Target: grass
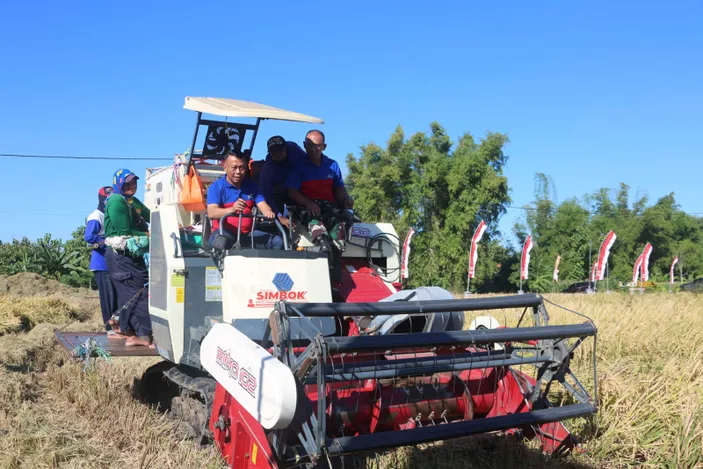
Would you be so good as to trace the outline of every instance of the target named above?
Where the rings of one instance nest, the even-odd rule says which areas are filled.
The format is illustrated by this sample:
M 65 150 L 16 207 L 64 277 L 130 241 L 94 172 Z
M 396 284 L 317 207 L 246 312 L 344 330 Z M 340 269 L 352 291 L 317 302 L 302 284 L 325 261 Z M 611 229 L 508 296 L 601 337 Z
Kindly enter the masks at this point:
M 92 309 L 87 308 L 78 301 L 57 296 L 38 296 L 20 297 L 12 295 L 0 295 L 0 336 L 10 333 L 25 332 L 29 331 L 38 324 L 45 323 L 63 325 L 76 321 L 84 321 L 92 317 L 93 313 Z
M 568 468 L 703 468 L 703 296 L 664 293 L 641 295 L 615 294 L 579 295 L 546 295 L 555 303 L 591 316 L 599 329 L 597 346 L 599 411 L 595 419 L 570 422 L 570 426 L 581 438 L 585 452 L 557 461 L 542 457 L 535 445 L 488 435 L 414 448 L 405 448 L 369 461 L 372 467 L 501 468 L 563 467 Z M 0 317 L 3 321 L 21 314 L 31 316 L 32 330 L 0 336 L 0 434 L 0 468 L 39 467 L 162 467 L 167 468 L 224 467 L 214 448 L 196 449 L 191 442 L 180 439 L 176 423 L 131 398 L 132 381 L 158 359 L 118 358 L 110 364 L 101 361 L 95 371 L 83 375 L 81 365 L 69 360 L 53 341 L 53 327 L 40 322 L 44 319 L 66 324 L 82 317 L 59 303 L 51 314 L 42 311 L 40 299 L 30 298 L 8 302 L 0 296 Z M 571 364 L 586 386 L 594 385 L 589 362 L 593 348 L 582 345 Z M 582 321 L 553 306 L 547 305 L 553 324 Z M 509 324 L 507 313 L 495 312 L 496 319 Z M 99 327 L 99 322 L 93 316 L 91 325 Z M 20 304 L 31 308 L 22 311 Z
M 590 431 L 581 421 L 586 440 L 584 446 L 587 452 L 578 458 L 594 467 L 651 467 L 692 468 L 703 467 L 703 298 L 697 295 L 661 293 L 646 295 L 611 294 L 589 295 L 552 295 L 548 299 L 591 316 L 599 328 L 598 345 L 598 386 L 599 412 Z M 591 351 L 582 347 L 574 365 L 586 382 L 593 382 L 585 365 Z M 556 321 L 563 320 L 563 313 L 552 307 L 550 311 Z
M 192 443 L 178 438 L 174 421 L 134 400 L 130 393 L 130 385 L 134 377 L 142 373 L 156 359 L 124 359 L 110 364 L 102 362 L 94 372 L 83 374 L 80 366 L 70 363 L 62 364 L 60 360 L 48 365 L 43 372 L 14 373 L 6 371 L 0 373 L 0 468 L 84 467 L 157 467 L 161 468 L 222 467 L 220 459 L 214 448 L 199 450 Z

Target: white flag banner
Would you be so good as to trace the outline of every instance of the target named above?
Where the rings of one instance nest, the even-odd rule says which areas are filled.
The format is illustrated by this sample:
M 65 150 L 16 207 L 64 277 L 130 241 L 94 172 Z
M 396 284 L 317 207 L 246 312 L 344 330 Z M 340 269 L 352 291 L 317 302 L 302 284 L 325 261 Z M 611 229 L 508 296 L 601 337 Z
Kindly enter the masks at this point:
M 533 247 L 533 243 L 530 235 L 529 234 L 523 247 L 521 262 L 521 279 L 524 280 L 528 279 L 529 264 L 530 258 L 530 252 Z
M 405 280 L 409 278 L 409 264 L 410 246 L 411 240 L 415 233 L 414 229 L 411 227 L 406 236 L 403 246 L 403 253 L 401 270 L 402 272 L 402 276 Z

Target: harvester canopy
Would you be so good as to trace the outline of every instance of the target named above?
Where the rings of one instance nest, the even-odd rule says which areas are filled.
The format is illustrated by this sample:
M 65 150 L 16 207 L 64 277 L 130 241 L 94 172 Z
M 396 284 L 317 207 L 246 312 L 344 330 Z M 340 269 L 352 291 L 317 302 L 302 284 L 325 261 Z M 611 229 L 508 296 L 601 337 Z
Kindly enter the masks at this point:
M 222 98 L 204 97 L 186 97 L 184 107 L 186 109 L 204 113 L 226 117 L 237 117 L 267 119 L 300 122 L 323 124 L 323 120 L 319 118 L 258 103 L 240 100 Z

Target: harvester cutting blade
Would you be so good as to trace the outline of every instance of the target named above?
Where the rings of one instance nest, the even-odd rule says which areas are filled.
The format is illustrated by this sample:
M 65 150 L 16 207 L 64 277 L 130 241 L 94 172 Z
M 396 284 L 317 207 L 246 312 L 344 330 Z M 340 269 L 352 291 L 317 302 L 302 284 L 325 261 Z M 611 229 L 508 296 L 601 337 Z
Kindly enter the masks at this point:
M 561 421 L 596 413 L 595 401 L 572 373 L 569 366 L 574 349 L 598 332 L 592 322 L 551 326 L 541 297 L 534 295 L 451 300 L 403 301 L 372 303 L 320 304 L 276 304 L 276 319 L 284 324 L 291 317 L 372 318 L 369 324 L 409 322 L 436 313 L 466 312 L 520 308 L 523 314 L 511 326 L 437 332 L 376 334 L 345 337 L 319 336 L 305 349 L 287 350 L 286 341 L 279 339 L 281 357 L 293 353 L 306 367 L 304 374 L 293 371 L 309 402 L 290 424 L 302 430 L 300 441 L 288 441 L 277 455 L 280 461 L 290 464 L 307 460 L 333 460 L 356 454 L 380 454 L 398 447 L 420 445 L 490 432 L 522 432 L 525 436 L 538 438 L 545 453 L 567 451 L 576 443 Z M 557 384 L 562 395 L 570 395 L 573 403 L 565 406 L 551 394 Z M 531 311 L 532 321 L 523 321 L 526 311 Z M 323 412 L 327 419 L 318 419 Z M 485 347 L 500 344 L 500 348 Z

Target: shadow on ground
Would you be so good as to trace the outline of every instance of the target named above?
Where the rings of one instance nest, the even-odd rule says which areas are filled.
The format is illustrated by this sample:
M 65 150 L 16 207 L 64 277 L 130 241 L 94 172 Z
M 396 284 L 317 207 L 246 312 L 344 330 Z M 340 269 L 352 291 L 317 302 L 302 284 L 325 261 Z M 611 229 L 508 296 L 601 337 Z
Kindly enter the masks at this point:
M 545 455 L 537 448 L 532 447 L 521 438 L 492 435 L 481 435 L 456 440 L 424 445 L 420 447 L 406 447 L 391 451 L 382 455 L 373 455 L 365 459 L 359 458 L 349 459 L 333 463 L 334 467 L 356 468 L 389 469 L 393 468 L 404 469 L 426 468 L 447 469 L 538 469 L 549 468 L 572 469 L 595 469 L 595 467 L 575 460 L 575 456 L 567 455 L 556 457 Z
M 416 447 L 405 447 L 390 449 L 382 454 L 360 455 L 347 456 L 329 461 L 319 461 L 318 469 L 338 468 L 351 469 L 407 469 L 424 468 L 447 469 L 593 469 L 597 467 L 578 460 L 578 456 L 567 454 L 556 456 L 545 455 L 538 448 L 535 440 L 529 441 L 517 435 L 511 436 L 494 433 L 420 445 Z M 166 362 L 160 362 L 148 369 L 143 376 L 134 380 L 132 391 L 132 397 L 164 413 L 172 413 L 171 401 L 179 395 L 178 387 L 164 378 L 162 373 L 173 365 Z M 193 430 L 178 435 L 184 438 L 193 438 Z M 586 424 L 585 433 L 593 429 Z M 378 438 L 383 439 L 383 433 L 378 433 Z

